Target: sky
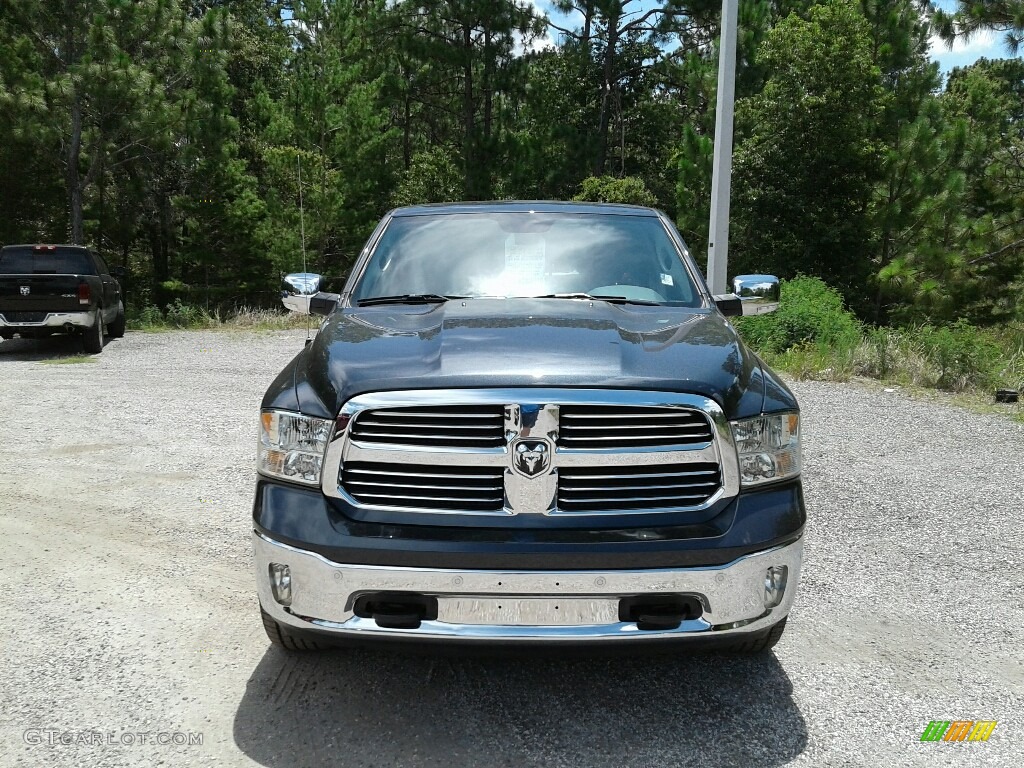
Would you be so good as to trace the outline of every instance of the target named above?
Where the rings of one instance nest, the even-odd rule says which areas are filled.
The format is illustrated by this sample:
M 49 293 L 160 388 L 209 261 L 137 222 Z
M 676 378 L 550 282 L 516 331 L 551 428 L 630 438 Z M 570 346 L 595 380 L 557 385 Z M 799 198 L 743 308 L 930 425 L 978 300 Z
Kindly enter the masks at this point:
M 942 41 L 933 36 L 931 40 L 931 56 L 939 62 L 941 70 L 946 73 L 955 67 L 968 65 L 982 57 L 990 59 L 1006 58 L 1010 56 L 1004 45 L 1005 34 L 997 32 L 985 32 L 974 35 L 970 41 L 956 40 L 951 49 Z M 936 5 L 944 10 L 953 11 L 957 5 L 956 0 L 936 0 Z

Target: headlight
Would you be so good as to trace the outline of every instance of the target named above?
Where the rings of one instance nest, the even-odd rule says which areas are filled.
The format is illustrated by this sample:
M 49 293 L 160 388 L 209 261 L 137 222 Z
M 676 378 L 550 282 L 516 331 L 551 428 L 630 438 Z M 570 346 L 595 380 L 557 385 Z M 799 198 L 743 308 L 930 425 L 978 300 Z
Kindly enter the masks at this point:
M 332 421 L 279 411 L 268 411 L 261 414 L 257 469 L 262 474 L 304 484 L 319 485 L 324 455 L 331 432 Z
M 780 413 L 731 422 L 732 430 L 738 456 L 741 484 L 746 487 L 793 477 L 800 473 L 799 415 L 795 413 Z

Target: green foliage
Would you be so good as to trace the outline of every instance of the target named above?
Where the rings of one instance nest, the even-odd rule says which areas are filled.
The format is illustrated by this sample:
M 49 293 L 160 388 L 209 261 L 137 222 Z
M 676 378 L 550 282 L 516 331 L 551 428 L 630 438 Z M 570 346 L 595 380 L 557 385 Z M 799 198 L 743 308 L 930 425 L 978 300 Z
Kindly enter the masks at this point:
M 454 201 L 460 200 L 462 195 L 462 177 L 458 169 L 447 154 L 438 149 L 426 152 L 418 153 L 412 160 L 409 168 L 401 180 L 393 196 L 393 204 L 397 206 Z
M 960 391 L 972 385 L 986 387 L 992 385 L 1000 349 L 975 328 L 959 320 L 954 326 L 940 327 L 925 326 L 908 332 L 911 336 L 916 335 L 926 356 L 939 369 L 935 386 L 941 389 Z
M 192 329 L 212 327 L 217 323 L 217 319 L 203 308 L 182 302 L 180 298 L 175 298 L 173 302 L 169 303 L 162 312 L 157 306 L 150 304 L 137 309 L 129 309 L 127 313 L 127 327 L 134 330 L 155 331 L 177 329 Z
M 978 390 L 988 391 L 997 386 L 1024 387 L 1024 327 L 1017 325 L 998 330 L 978 328 L 962 321 L 946 326 L 925 325 L 899 329 L 864 326 L 845 307 L 839 294 L 816 278 L 801 277 L 783 283 L 780 307 L 774 314 L 737 319 L 736 324 L 743 337 L 768 363 L 802 379 L 845 380 L 856 375 L 953 391 Z
M 708 235 L 720 3 L 667 0 L 560 0 L 548 4 L 501 0 L 78 0 L 74 3 L 0 0 L 0 243 L 81 240 L 133 272 L 127 293 L 139 322 L 167 325 L 167 306 L 175 323 L 203 322 L 183 308 L 200 305 L 211 318 L 243 306 L 276 307 L 280 274 L 306 267 L 336 279 L 348 271 L 380 216 L 392 206 L 463 199 L 591 199 L 654 205 L 669 213 L 701 262 Z M 929 54 L 932 30 L 918 0 L 746 0 L 740 5 L 731 271 L 816 275 L 835 288 L 864 323 L 944 328 L 962 319 L 980 327 L 1024 321 L 1024 110 L 1024 64 L 1018 59 L 979 62 L 951 73 L 944 89 Z M 1020 37 L 1020 1 L 958 4 L 957 14 L 936 14 L 937 30 L 951 39 L 993 29 Z M 878 361 L 870 363 L 871 334 L 836 370 L 888 364 L 910 346 L 878 341 Z M 810 371 L 830 344 L 813 335 L 778 352 Z M 918 344 L 911 357 L 928 361 L 935 356 Z
M 608 176 L 601 177 L 589 177 L 583 180 L 580 192 L 573 199 L 577 201 L 586 201 L 627 204 L 652 207 L 657 205 L 657 199 L 647 188 L 643 180 L 635 177 L 616 178 Z
M 691 124 L 683 125 L 682 141 L 676 156 L 678 167 L 678 179 L 676 193 L 678 228 L 692 249 L 702 254 L 708 242 L 710 209 L 713 147 L 713 141 L 709 136 L 700 134 Z M 704 258 L 701 267 L 707 264 Z
M 817 275 L 839 288 L 849 301 L 866 296 L 870 270 L 864 251 L 869 235 L 868 205 L 878 156 L 872 139 L 873 121 L 880 112 L 883 92 L 879 67 L 873 62 L 870 27 L 856 3 L 833 0 L 811 8 L 807 20 L 792 14 L 770 31 L 757 55 L 769 73 L 762 92 L 738 105 L 738 121 L 747 136 L 735 152 L 735 260 L 737 272 L 765 271 L 789 278 L 801 273 Z

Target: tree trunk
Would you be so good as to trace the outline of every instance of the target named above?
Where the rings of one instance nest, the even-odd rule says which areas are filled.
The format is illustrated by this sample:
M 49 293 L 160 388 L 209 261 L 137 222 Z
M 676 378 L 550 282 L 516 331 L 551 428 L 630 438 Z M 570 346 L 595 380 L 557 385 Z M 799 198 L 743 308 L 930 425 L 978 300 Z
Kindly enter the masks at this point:
M 71 134 L 67 149 L 66 166 L 66 189 L 68 197 L 69 212 L 69 232 L 71 244 L 84 245 L 83 191 L 81 186 L 79 165 L 80 161 L 82 138 L 82 109 L 80 99 L 76 92 L 72 100 L 71 107 Z
M 611 93 L 614 76 L 615 53 L 618 40 L 618 17 L 608 18 L 608 39 L 604 55 L 602 93 L 599 117 L 597 154 L 594 165 L 594 176 L 602 176 L 605 172 L 607 156 L 611 101 Z
M 464 80 L 463 109 L 463 156 L 465 172 L 465 179 L 464 183 L 467 199 L 476 199 L 477 192 L 476 173 L 477 175 L 475 146 L 473 80 L 472 31 L 470 24 L 467 20 L 463 26 Z
M 408 66 L 403 66 L 403 73 L 405 81 L 404 102 L 403 153 L 403 167 L 407 172 L 411 165 L 411 97 L 412 83 L 411 72 Z

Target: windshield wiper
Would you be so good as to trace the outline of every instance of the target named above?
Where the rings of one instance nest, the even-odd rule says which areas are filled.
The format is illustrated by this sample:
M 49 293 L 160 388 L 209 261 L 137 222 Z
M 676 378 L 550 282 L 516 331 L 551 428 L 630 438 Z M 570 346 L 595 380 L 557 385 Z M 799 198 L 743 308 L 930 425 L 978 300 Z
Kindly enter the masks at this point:
M 593 295 L 582 292 L 577 292 L 573 293 L 561 293 L 528 297 L 530 298 L 580 299 L 585 300 L 603 301 L 611 303 L 624 304 L 630 304 L 654 306 L 661 306 L 661 302 L 637 299 L 632 299 L 622 296 Z
M 365 298 L 358 301 L 358 306 L 369 306 L 391 304 L 418 304 L 441 303 L 454 299 L 465 299 L 470 297 L 465 296 L 445 295 L 426 293 L 420 294 L 410 294 L 387 296 L 381 296 Z

